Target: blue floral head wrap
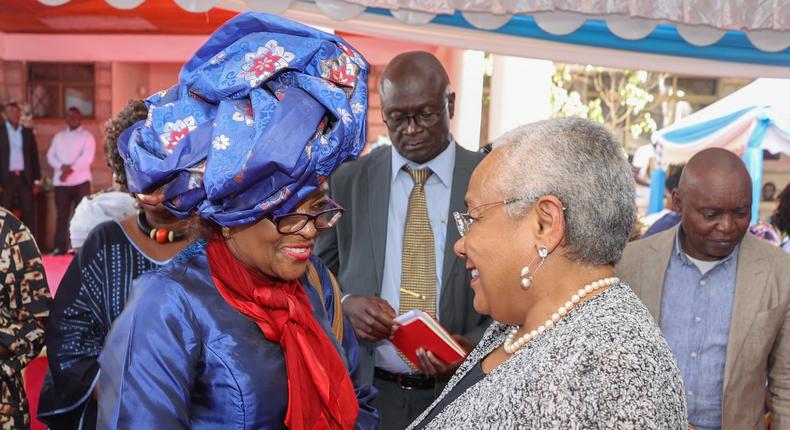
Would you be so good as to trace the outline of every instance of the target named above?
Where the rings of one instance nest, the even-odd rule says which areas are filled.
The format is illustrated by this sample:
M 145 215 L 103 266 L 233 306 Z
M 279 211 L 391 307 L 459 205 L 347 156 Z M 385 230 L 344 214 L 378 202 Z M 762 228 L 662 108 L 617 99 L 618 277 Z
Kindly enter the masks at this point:
M 160 195 L 168 209 L 182 217 L 194 210 L 201 216 L 224 226 L 237 226 L 253 222 L 268 214 L 280 215 L 290 212 L 344 161 L 357 157 L 365 145 L 368 62 L 341 38 L 283 18 L 262 13 L 244 13 L 234 18 L 218 29 L 181 70 L 179 84 L 148 98 L 149 117 L 122 133 L 118 144 L 127 172 L 130 192 Z

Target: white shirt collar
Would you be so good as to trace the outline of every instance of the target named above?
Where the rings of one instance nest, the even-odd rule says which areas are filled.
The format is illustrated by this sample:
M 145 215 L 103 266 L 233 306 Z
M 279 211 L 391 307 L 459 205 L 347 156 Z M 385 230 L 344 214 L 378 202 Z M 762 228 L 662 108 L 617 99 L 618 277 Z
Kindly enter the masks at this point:
M 5 121 L 6 127 L 10 132 L 21 132 L 22 128 L 22 124 L 20 122 L 16 128 L 14 128 L 14 127 L 8 120 Z

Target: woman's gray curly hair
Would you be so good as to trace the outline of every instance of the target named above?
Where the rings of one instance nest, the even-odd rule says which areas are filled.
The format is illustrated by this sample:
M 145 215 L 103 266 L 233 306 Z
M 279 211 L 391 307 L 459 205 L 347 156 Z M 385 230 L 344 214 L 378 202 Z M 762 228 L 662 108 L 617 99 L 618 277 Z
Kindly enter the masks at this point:
M 558 198 L 565 207 L 565 234 L 566 256 L 572 260 L 591 265 L 614 264 L 619 261 L 636 220 L 633 176 L 621 146 L 614 136 L 602 126 L 586 119 L 574 118 L 563 118 L 540 121 L 519 127 L 500 137 L 493 145 L 502 162 L 497 184 L 507 199 L 527 198 L 508 205 L 508 214 L 512 217 L 524 216 L 539 196 L 552 195 Z

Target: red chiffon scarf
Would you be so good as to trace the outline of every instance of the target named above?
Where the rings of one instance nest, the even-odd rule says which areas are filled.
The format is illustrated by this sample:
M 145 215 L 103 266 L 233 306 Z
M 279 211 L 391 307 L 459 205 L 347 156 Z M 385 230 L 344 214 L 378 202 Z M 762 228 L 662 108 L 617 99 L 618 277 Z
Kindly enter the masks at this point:
M 343 362 L 328 336 L 313 316 L 312 306 L 299 280 L 284 282 L 273 280 L 251 269 L 237 260 L 223 240 L 215 239 L 206 246 L 212 278 L 221 296 L 236 310 L 255 321 L 267 339 L 280 344 L 284 354 L 287 374 L 288 402 L 285 424 L 290 430 L 324 429 L 354 429 L 358 411 L 358 404 L 352 383 Z

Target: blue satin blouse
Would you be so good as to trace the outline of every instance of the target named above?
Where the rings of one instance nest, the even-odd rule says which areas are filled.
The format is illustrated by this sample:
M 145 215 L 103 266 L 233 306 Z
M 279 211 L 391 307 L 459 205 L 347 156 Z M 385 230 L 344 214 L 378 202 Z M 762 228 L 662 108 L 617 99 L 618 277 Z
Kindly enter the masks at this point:
M 268 341 L 255 323 L 235 310 L 220 296 L 210 277 L 206 253 L 199 243 L 187 249 L 180 260 L 137 279 L 128 304 L 111 329 L 100 359 L 98 429 L 150 428 L 173 429 L 186 428 L 283 429 L 288 398 L 287 377 L 283 354 L 279 344 Z M 378 412 L 369 405 L 376 392 L 371 386 L 358 386 L 358 347 L 351 323 L 345 321 L 343 343 L 334 342 L 352 377 L 360 406 L 357 429 L 378 429 Z M 330 323 L 333 313 L 333 292 L 327 270 L 317 257 L 312 257 L 312 261 L 321 277 L 324 302 L 303 277 L 302 282 L 313 305 L 313 314 L 333 341 Z

